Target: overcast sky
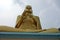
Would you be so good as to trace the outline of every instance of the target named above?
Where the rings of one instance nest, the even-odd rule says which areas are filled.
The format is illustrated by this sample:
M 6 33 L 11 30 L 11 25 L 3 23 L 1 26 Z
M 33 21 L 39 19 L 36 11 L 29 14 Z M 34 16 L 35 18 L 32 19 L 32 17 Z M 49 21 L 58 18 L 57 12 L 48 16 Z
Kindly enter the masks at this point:
M 0 0 L 0 25 L 5 25 L 9 26 L 14 27 L 16 23 L 16 19 L 19 14 L 20 16 L 23 11 L 26 5 L 31 5 L 33 9 L 33 14 L 40 17 L 41 24 L 43 29 L 52 28 L 59 28 L 60 26 L 60 0 Z

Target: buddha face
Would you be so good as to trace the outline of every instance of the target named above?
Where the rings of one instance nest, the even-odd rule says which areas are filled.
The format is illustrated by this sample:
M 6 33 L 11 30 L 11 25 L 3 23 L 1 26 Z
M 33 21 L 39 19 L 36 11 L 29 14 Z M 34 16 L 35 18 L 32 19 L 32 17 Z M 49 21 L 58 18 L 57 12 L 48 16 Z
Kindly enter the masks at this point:
M 32 13 L 32 7 L 29 5 L 27 5 L 25 11 L 26 11 L 26 15 L 31 15 Z
M 26 12 L 28 12 L 32 13 L 32 7 L 29 5 L 27 5 L 25 9 Z

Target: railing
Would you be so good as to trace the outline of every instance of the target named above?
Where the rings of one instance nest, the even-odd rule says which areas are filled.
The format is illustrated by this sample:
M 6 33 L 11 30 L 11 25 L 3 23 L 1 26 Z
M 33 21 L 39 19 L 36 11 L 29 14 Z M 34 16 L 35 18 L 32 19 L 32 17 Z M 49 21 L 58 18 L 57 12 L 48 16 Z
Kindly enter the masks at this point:
M 60 38 L 60 33 L 46 33 L 40 32 L 42 33 L 37 33 L 25 32 L 0 32 L 0 38 Z

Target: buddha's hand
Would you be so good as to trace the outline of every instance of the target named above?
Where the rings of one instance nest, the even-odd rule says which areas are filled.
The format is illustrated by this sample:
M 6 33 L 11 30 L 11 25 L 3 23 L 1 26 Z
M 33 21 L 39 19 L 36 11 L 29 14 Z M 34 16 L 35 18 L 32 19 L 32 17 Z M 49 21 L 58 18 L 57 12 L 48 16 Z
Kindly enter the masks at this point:
M 22 16 L 25 16 L 26 12 L 24 9 L 24 13 L 23 11 Z

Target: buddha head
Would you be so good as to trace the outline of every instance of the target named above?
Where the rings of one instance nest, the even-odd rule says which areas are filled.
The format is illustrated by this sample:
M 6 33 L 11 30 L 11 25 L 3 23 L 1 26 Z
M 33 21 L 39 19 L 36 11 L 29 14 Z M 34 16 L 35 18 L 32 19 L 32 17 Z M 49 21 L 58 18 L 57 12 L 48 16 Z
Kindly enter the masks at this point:
M 31 15 L 32 13 L 32 7 L 29 5 L 27 5 L 25 9 L 26 15 Z
M 26 12 L 31 13 L 32 13 L 32 7 L 29 5 L 27 5 L 25 9 Z

